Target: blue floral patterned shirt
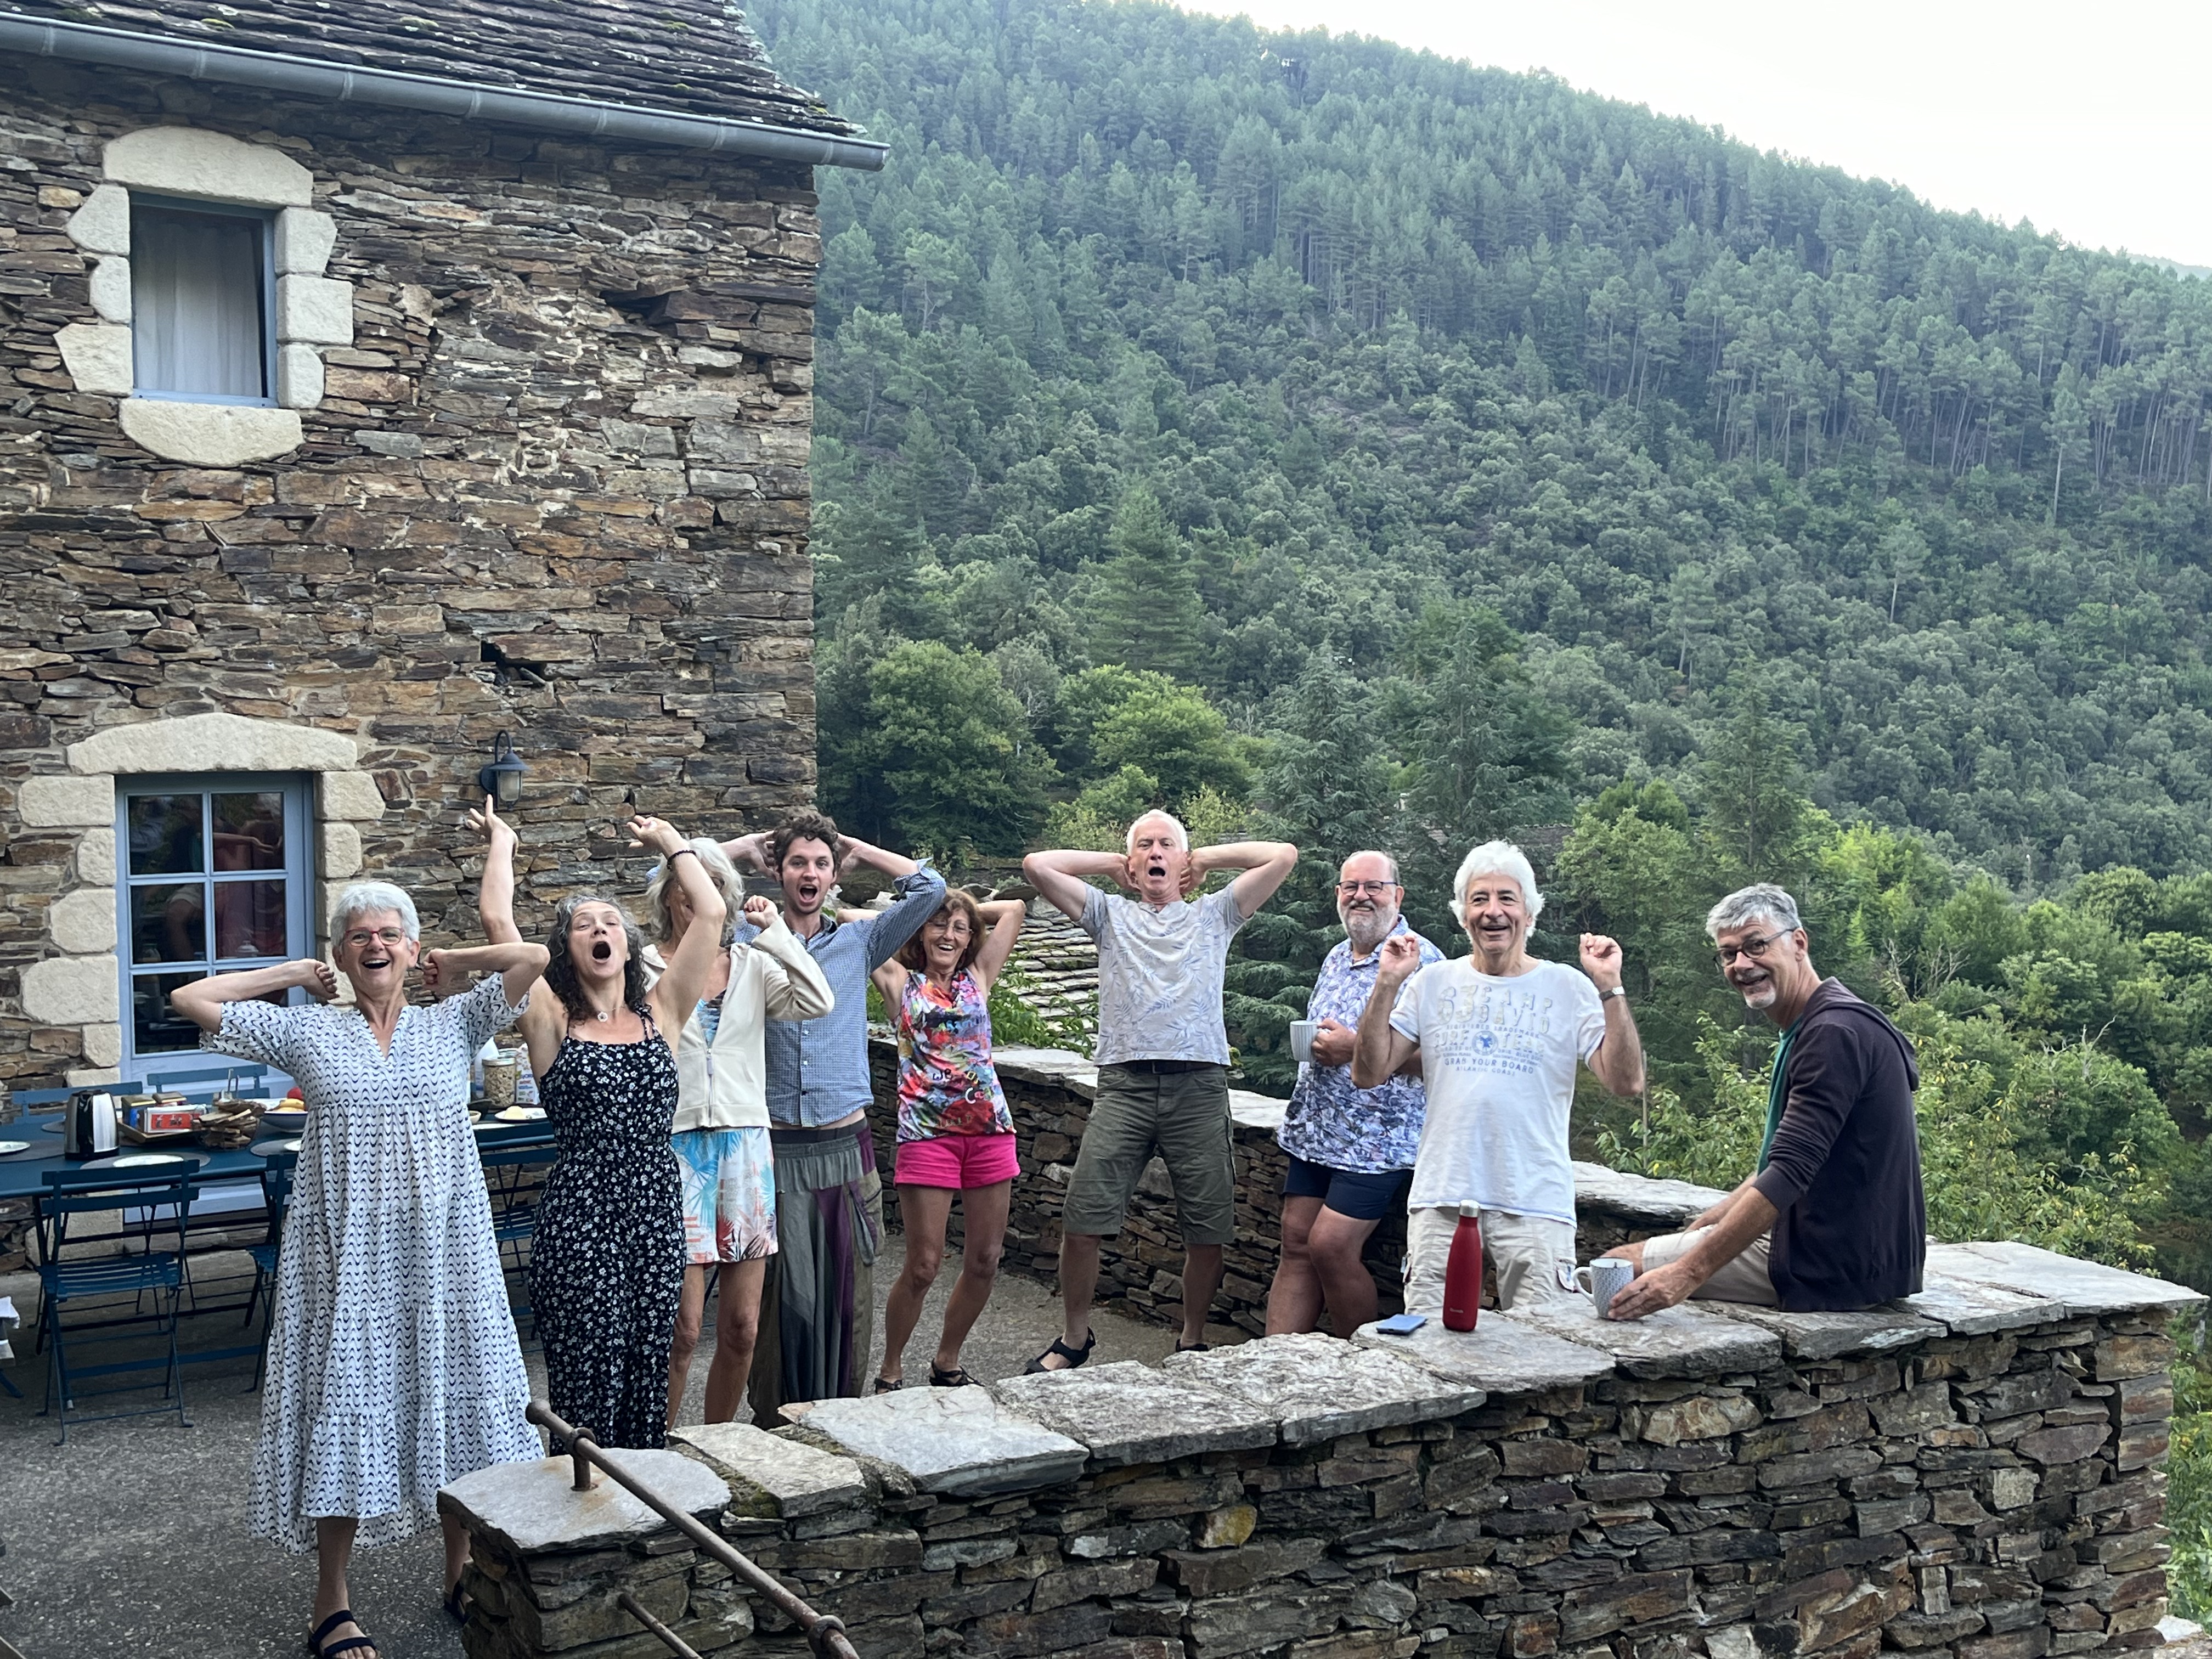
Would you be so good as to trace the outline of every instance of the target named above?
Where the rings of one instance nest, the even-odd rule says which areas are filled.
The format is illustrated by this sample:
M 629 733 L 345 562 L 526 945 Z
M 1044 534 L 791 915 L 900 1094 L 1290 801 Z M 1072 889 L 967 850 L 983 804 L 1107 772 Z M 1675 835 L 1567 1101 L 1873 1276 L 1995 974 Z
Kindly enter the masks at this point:
M 1395 1076 L 1371 1091 L 1354 1088 L 1349 1066 L 1328 1066 L 1303 1062 L 1278 1138 L 1284 1151 L 1304 1160 L 1353 1173 L 1378 1173 L 1413 1168 L 1425 1118 L 1425 1091 L 1419 1077 Z M 1339 943 L 1326 957 L 1308 1005 L 1308 1019 L 1334 1018 L 1355 1030 L 1377 978 L 1380 947 L 1364 958 L 1355 958 L 1349 940 Z M 1417 933 L 1423 966 L 1443 960 L 1443 952 Z M 1401 917 L 1393 933 L 1411 932 Z

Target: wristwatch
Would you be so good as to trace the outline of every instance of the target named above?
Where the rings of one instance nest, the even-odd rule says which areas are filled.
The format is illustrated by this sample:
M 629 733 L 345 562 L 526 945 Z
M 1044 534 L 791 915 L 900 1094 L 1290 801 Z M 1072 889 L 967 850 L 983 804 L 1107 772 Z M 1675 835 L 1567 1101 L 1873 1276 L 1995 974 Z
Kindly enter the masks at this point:
M 1615 998 L 1627 998 L 1628 991 L 1625 985 L 1618 985 L 1600 993 L 1600 1002 Z

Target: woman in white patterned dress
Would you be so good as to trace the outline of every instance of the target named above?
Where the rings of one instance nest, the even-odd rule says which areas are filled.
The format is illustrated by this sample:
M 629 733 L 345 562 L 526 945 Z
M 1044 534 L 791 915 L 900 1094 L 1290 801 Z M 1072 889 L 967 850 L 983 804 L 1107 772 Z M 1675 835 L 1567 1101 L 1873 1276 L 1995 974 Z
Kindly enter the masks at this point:
M 374 1646 L 349 1610 L 345 1570 L 354 1544 L 373 1548 L 410 1536 L 434 1516 L 440 1486 L 489 1464 L 540 1457 L 543 1446 L 524 1417 L 529 1392 L 492 1233 L 486 1186 L 465 1110 L 472 1058 L 489 1036 L 512 1023 L 548 960 L 544 948 L 524 943 L 421 953 L 417 914 L 405 893 L 385 883 L 362 883 L 342 893 L 331 915 L 332 959 L 354 991 L 355 1006 L 331 1006 L 338 988 L 331 967 L 313 959 L 205 979 L 177 988 L 171 1006 L 203 1028 L 204 1048 L 282 1068 L 298 1080 L 308 1112 L 280 1251 L 261 1423 L 252 1480 L 252 1528 L 298 1553 L 317 1552 L 319 1572 L 310 1649 L 321 1659 L 372 1659 Z M 418 958 L 433 990 L 483 971 L 483 982 L 433 1006 L 411 1006 L 405 979 Z M 465 1531 L 444 1522 L 449 1609 L 468 1553 Z M 317 1003 L 289 1008 L 263 1000 L 304 988 Z

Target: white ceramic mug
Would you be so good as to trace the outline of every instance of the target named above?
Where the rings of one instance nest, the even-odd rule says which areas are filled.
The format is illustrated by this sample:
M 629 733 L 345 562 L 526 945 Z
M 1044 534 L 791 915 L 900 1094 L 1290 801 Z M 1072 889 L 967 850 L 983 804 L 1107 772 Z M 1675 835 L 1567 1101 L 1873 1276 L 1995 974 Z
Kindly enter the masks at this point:
M 1577 1288 L 1591 1294 L 1598 1317 L 1609 1319 L 1612 1300 L 1637 1277 L 1633 1263 L 1623 1258 L 1602 1257 L 1575 1270 L 1574 1279 Z
M 1290 1046 L 1294 1059 L 1302 1063 L 1312 1062 L 1312 1047 L 1314 1039 L 1321 1029 L 1321 1022 L 1315 1020 L 1297 1020 L 1289 1024 Z

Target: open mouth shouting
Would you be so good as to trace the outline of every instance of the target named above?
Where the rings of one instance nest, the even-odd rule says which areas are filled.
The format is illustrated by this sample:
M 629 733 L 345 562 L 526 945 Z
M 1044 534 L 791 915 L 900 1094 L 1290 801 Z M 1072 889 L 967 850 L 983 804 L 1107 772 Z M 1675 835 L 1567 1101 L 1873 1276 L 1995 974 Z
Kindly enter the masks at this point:
M 591 955 L 593 961 L 603 963 L 611 961 L 613 954 L 611 942 L 605 939 L 594 941 L 591 949 Z

